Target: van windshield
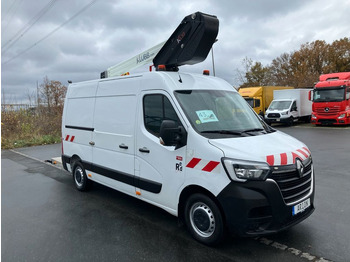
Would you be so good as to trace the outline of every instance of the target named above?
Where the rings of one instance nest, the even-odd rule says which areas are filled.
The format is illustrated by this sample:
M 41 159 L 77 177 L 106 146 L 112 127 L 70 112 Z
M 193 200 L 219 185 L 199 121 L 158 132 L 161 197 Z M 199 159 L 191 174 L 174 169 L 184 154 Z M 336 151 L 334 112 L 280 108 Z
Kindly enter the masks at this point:
M 210 138 L 222 138 L 236 136 L 242 136 L 262 134 L 266 132 L 265 126 L 245 100 L 237 93 L 232 91 L 214 90 L 187 90 L 183 91 L 175 91 L 175 96 L 194 129 L 203 136 Z
M 269 107 L 269 110 L 285 110 L 289 109 L 290 106 L 292 101 L 272 101 Z

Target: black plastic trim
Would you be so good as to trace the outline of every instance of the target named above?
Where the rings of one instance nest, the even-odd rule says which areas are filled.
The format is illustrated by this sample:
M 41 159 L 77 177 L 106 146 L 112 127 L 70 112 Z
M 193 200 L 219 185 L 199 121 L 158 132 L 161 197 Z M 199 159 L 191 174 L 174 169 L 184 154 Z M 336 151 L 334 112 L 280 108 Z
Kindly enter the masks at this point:
M 98 165 L 85 161 L 81 161 L 84 168 L 98 174 L 124 183 L 157 194 L 161 192 L 162 184 L 157 182 L 142 178 L 126 173 L 108 168 Z M 71 158 L 62 154 L 62 160 L 64 168 L 67 170 L 66 164 L 69 164 L 71 159 Z
M 65 128 L 74 129 L 88 131 L 94 131 L 94 128 L 85 127 L 75 126 L 66 125 Z

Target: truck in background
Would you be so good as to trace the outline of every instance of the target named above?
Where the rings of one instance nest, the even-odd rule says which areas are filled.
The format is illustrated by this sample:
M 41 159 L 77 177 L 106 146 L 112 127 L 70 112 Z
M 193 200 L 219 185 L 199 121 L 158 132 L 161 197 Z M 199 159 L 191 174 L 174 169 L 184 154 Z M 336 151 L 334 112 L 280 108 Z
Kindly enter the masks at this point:
M 320 76 L 319 81 L 314 87 L 314 89 L 309 94 L 309 98 L 312 102 L 312 112 L 311 123 L 317 125 L 346 125 L 350 124 L 350 72 L 344 72 L 340 73 L 325 74 Z
M 272 93 L 274 98 L 269 107 L 266 111 L 265 118 L 265 122 L 270 123 L 282 122 L 291 125 L 296 121 L 300 120 L 304 120 L 306 122 L 310 122 L 311 115 L 312 109 L 312 102 L 308 98 L 308 93 L 313 89 L 292 89 L 288 90 L 276 90 Z
M 271 102 L 273 99 L 273 91 L 275 90 L 290 89 L 294 89 L 294 87 L 278 86 L 259 86 L 257 87 L 243 87 L 238 90 L 240 95 L 243 97 L 254 110 L 256 113 L 263 117 L 264 117 L 266 110 L 269 106 Z

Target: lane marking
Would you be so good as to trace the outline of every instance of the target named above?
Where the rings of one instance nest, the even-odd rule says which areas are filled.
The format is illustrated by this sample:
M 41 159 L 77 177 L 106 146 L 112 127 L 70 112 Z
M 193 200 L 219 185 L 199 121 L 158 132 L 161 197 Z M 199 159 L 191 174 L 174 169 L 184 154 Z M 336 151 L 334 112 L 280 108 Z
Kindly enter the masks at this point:
M 9 151 L 31 159 L 45 164 L 49 166 L 54 167 L 60 170 L 64 170 L 63 167 L 57 166 L 44 161 L 45 160 L 41 160 L 37 158 L 33 157 L 18 151 L 12 150 L 14 149 L 9 149 Z
M 302 251 L 295 248 L 289 247 L 288 246 L 272 240 L 268 239 L 264 237 L 255 237 L 257 238 L 253 238 L 258 241 L 262 244 L 273 247 L 280 250 L 288 252 L 296 256 L 304 259 L 308 261 L 319 262 L 334 262 L 331 260 L 329 260 L 322 257 L 318 257 L 314 255 Z

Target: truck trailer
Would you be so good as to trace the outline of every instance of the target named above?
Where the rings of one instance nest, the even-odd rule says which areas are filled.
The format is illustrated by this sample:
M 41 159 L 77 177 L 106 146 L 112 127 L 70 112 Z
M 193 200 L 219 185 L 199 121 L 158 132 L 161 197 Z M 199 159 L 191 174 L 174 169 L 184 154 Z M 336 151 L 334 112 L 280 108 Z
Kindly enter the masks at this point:
M 311 115 L 312 109 L 312 102 L 308 98 L 308 93 L 313 89 L 292 89 L 288 90 L 274 90 L 274 98 L 269 107 L 266 111 L 265 117 L 265 121 L 270 124 L 271 123 L 281 122 L 290 125 L 299 120 L 303 120 L 306 122 L 310 122 Z
M 350 72 L 344 72 L 340 73 L 325 74 L 320 76 L 319 81 L 309 95 L 309 99 L 312 100 L 312 114 L 311 123 L 317 125 L 350 125 Z
M 264 117 L 266 110 L 269 106 L 271 102 L 273 99 L 273 94 L 274 90 L 291 89 L 295 88 L 294 87 L 278 86 L 258 86 L 256 87 L 243 87 L 239 89 L 239 93 L 248 103 L 254 110 L 256 113 L 263 117 Z

